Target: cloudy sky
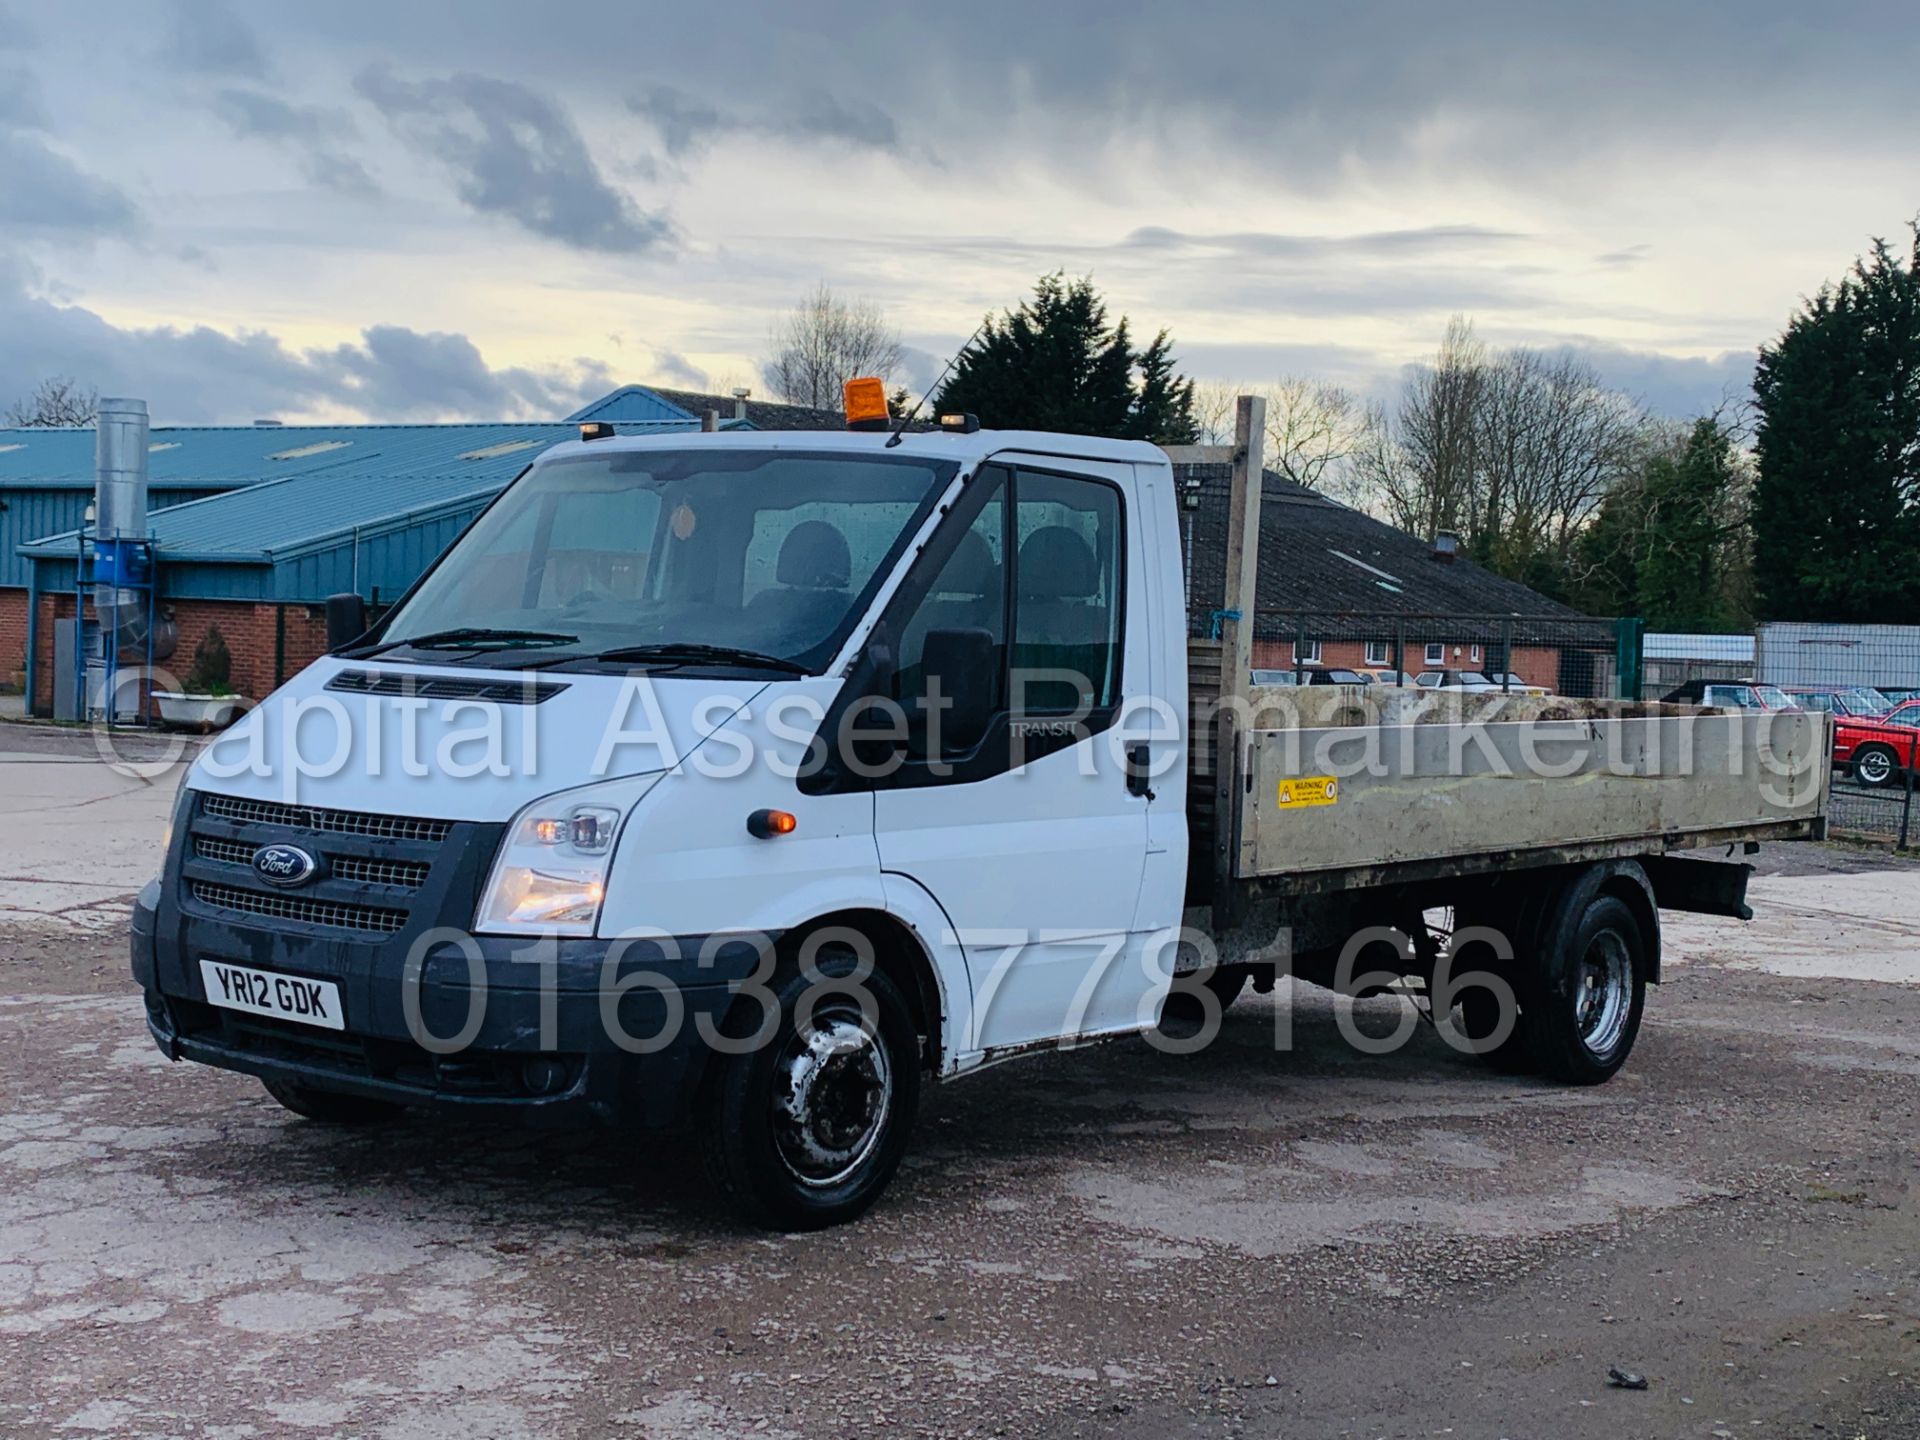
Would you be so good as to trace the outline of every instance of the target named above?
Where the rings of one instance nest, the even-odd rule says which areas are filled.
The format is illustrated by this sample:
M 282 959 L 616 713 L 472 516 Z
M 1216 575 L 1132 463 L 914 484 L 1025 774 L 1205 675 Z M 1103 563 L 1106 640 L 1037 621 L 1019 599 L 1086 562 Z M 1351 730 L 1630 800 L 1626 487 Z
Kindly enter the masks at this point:
M 880 302 L 902 327 L 924 382 L 988 309 L 1014 303 L 1043 270 L 1090 273 L 1140 329 L 1172 328 L 1189 374 L 1250 382 L 1306 373 L 1381 392 L 1461 311 L 1493 342 L 1581 346 L 1609 377 L 1675 414 L 1706 406 L 1750 374 L 1752 349 L 1875 234 L 1896 235 L 1920 208 L 1920 21 L 1910 3 L 1558 3 L 1554 0 L 1454 0 L 1450 4 L 1026 0 L 884 7 L 836 0 L 667 7 L 644 0 L 307 0 L 0 1 L 0 405 L 52 372 L 153 401 L 156 422 L 556 416 L 618 382 L 754 387 L 771 320 L 816 281 Z

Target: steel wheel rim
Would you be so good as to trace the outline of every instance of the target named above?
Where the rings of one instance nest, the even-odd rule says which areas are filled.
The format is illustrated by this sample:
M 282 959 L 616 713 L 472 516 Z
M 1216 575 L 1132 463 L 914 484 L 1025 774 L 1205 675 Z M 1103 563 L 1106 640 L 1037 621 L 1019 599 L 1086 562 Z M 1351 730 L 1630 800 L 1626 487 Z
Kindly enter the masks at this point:
M 1858 759 L 1857 769 L 1863 782 L 1872 785 L 1879 785 L 1885 783 L 1891 775 L 1892 765 L 1889 757 L 1879 751 L 1871 751 Z
M 776 1062 L 772 1103 L 773 1136 L 780 1160 L 794 1179 L 811 1188 L 828 1188 L 846 1181 L 874 1153 L 887 1127 L 894 1087 L 891 1060 L 885 1045 L 867 1024 L 857 1004 L 848 1002 L 819 1007 L 806 1031 L 795 1031 Z
M 1574 999 L 1577 1024 L 1585 1047 L 1596 1057 L 1610 1056 L 1625 1034 L 1632 1003 L 1633 962 L 1625 939 L 1616 930 L 1608 929 L 1595 934 L 1578 969 Z

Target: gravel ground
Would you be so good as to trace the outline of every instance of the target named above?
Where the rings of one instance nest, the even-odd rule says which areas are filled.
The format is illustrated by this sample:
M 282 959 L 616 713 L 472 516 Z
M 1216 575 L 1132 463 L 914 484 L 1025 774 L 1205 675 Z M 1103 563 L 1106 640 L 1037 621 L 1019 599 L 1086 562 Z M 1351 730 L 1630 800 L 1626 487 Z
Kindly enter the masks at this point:
M 1632 1065 L 1606 1088 L 1568 1091 L 1490 1074 L 1423 1033 L 1398 1054 L 1368 1057 L 1341 1040 L 1331 999 L 1315 991 L 1242 1001 L 1212 1050 L 1177 1059 L 1135 1040 L 1006 1066 L 931 1093 L 900 1181 L 863 1223 L 821 1235 L 779 1238 L 741 1230 L 714 1211 L 682 1144 L 634 1137 L 510 1133 L 422 1119 L 349 1134 L 295 1120 L 244 1078 L 165 1062 L 146 1039 L 107 899 L 66 905 L 71 876 L 16 875 L 0 941 L 0 1436 L 465 1437 L 1014 1436 L 1539 1437 L 1823 1436 L 1899 1440 L 1920 1436 L 1920 945 L 1920 874 L 1856 849 L 1796 845 L 1763 853 L 1753 927 L 1690 919 L 1672 928 L 1669 972 Z M 1389 1029 L 1400 1002 L 1383 998 L 1356 1007 L 1364 1030 Z M 1608 1387 L 1614 1365 L 1647 1378 L 1644 1392 Z M 164 799 L 130 788 L 122 805 L 163 814 Z M 1841 975 L 1801 973 L 1829 953 Z M 61 892 L 40 916 L 36 886 Z

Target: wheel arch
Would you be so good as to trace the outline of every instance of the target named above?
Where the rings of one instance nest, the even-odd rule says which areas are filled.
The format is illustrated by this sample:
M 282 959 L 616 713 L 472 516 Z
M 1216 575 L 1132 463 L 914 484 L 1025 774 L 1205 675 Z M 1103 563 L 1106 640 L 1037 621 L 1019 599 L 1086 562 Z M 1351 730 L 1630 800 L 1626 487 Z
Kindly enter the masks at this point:
M 922 1069 L 938 1075 L 944 1052 L 950 1009 L 938 970 L 912 926 L 889 910 L 862 906 L 842 909 L 823 914 L 790 930 L 781 943 L 798 947 L 811 934 L 830 927 L 844 927 L 865 935 L 875 944 L 875 965 L 901 990 L 923 1039 Z

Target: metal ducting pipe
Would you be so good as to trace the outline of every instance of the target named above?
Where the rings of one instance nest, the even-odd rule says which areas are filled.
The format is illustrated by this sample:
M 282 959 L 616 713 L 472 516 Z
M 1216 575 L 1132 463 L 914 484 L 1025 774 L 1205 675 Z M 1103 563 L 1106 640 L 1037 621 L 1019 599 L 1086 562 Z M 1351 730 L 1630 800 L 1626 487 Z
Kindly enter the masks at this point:
M 147 531 L 149 475 L 149 415 L 146 401 L 129 398 L 100 399 L 96 419 L 96 471 L 95 528 L 96 551 L 116 550 L 113 541 L 145 539 Z M 118 628 L 122 648 L 144 647 L 148 604 L 146 595 L 139 590 L 103 587 L 95 591 L 95 610 L 100 626 Z
M 149 465 L 149 420 L 147 402 L 137 399 L 102 399 L 98 405 L 96 428 L 96 538 L 144 538 L 146 529 Z

